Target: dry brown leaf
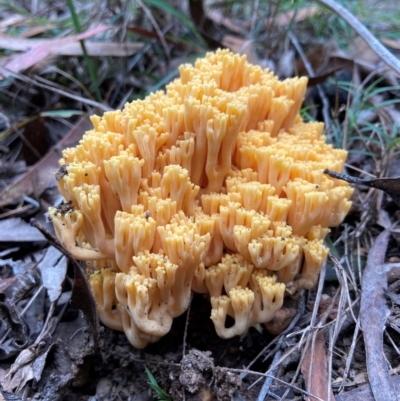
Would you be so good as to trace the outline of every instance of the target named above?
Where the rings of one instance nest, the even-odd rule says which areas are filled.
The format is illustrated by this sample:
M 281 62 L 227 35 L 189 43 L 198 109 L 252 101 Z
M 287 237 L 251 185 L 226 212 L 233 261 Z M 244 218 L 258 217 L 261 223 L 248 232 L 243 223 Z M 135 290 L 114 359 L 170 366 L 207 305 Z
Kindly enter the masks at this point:
M 362 386 L 350 391 L 336 396 L 336 401 L 376 401 L 373 396 L 370 385 L 366 384 L 367 385 Z M 392 382 L 396 389 L 397 393 L 400 393 L 400 375 L 391 377 Z
M 124 43 L 110 42 L 84 42 L 89 56 L 105 56 L 126 57 L 134 54 L 143 47 L 143 43 L 139 42 L 132 43 L 128 42 Z M 6 36 L 0 36 L 0 48 L 17 51 L 28 51 L 33 49 L 38 46 L 42 46 L 52 42 L 47 39 L 23 39 Z M 83 56 L 82 49 L 79 43 L 70 43 L 60 47 L 55 47 L 51 49 L 50 54 L 64 56 Z
M 327 401 L 329 396 L 331 401 L 335 400 L 332 390 L 328 385 L 329 382 L 328 377 L 328 365 L 326 355 L 324 330 L 320 330 L 315 338 L 314 346 L 310 343 L 306 349 L 304 358 L 301 367 L 301 371 L 304 377 L 306 389 L 312 395 Z M 311 397 L 305 398 L 309 401 L 315 400 Z
M 276 16 L 273 20 L 269 19 L 265 21 L 266 26 L 271 24 L 279 26 L 285 26 L 291 23 L 296 22 L 301 22 L 308 18 L 309 18 L 316 14 L 319 8 L 315 7 L 308 7 L 297 10 L 292 10 L 285 13 L 281 13 Z
M 65 279 L 68 265 L 66 257 L 62 255 L 62 253 L 55 248 L 51 246 L 46 250 L 46 254 L 38 265 L 38 269 L 40 270 L 43 280 L 43 284 L 47 291 L 50 301 L 53 302 L 57 300 L 60 296 L 62 291 L 62 285 Z M 40 235 L 41 233 L 33 227 L 30 227 L 36 230 Z
M 277 311 L 273 319 L 265 324 L 265 326 L 270 334 L 275 336 L 281 334 L 289 325 L 292 321 L 296 315 L 298 310 L 298 302 L 289 298 L 285 300 L 284 304 L 281 309 Z
M 35 26 L 21 33 L 20 32 L 19 38 L 29 38 L 43 33 L 47 31 L 55 28 L 55 26 L 51 24 L 46 24 L 48 25 L 36 26 Z
M 3 279 L 0 279 L 0 293 L 2 293 L 11 285 L 17 280 L 17 277 L 16 276 L 12 277 Z
M 398 40 L 388 38 L 384 38 L 380 40 L 382 41 L 382 43 L 391 48 L 396 50 L 400 50 L 400 41 Z
M 381 59 L 370 47 L 362 38 L 356 37 L 352 42 L 349 47 L 349 57 L 352 59 L 365 62 L 371 64 L 375 65 L 379 63 Z
M 326 169 L 323 173 L 327 174 L 333 178 L 340 179 L 352 184 L 366 186 L 371 188 L 375 188 L 383 191 L 391 197 L 396 204 L 400 207 L 400 177 L 394 178 L 384 178 L 372 179 L 368 180 L 366 179 L 362 179 L 348 175 L 339 173 Z
M 251 41 L 231 35 L 224 35 L 221 42 L 224 46 L 228 48 L 234 52 L 240 54 L 245 54 L 249 63 L 256 64 L 260 64 L 260 61 L 256 55 L 254 54 Z
M 26 17 L 20 14 L 15 14 L 13 15 L 8 16 L 10 17 L 3 19 L 5 20 L 0 21 L 0 31 L 2 31 L 9 27 L 20 23 L 26 20 Z
M 37 352 L 36 348 L 34 349 L 26 349 L 22 350 L 18 356 L 15 361 L 11 366 L 1 383 L 3 388 L 7 391 L 11 391 L 18 387 L 18 388 L 22 388 L 26 383 L 34 377 L 32 367 L 32 361 L 36 358 Z
M 74 127 L 42 160 L 33 166 L 23 175 L 16 181 L 4 189 L 0 194 L 0 207 L 13 203 L 22 198 L 31 194 L 38 196 L 53 182 L 56 185 L 55 179 L 53 174 L 59 167 L 58 161 L 61 157 L 60 150 L 66 147 L 73 146 L 78 142 L 84 132 L 91 127 L 91 123 L 87 117 L 83 117 Z
M 240 34 L 244 36 L 248 33 L 246 29 L 242 28 L 237 22 L 238 21 L 233 21 L 231 18 L 225 17 L 221 11 L 219 10 L 212 10 L 208 8 L 206 11 L 206 16 L 211 20 L 217 25 L 219 25 L 223 26 L 233 32 Z
M 21 218 L 16 217 L 0 221 L 0 242 L 28 242 L 45 241 L 44 237 L 39 231 L 32 227 Z
M 395 388 L 390 378 L 383 346 L 383 334 L 388 314 L 388 310 L 386 298 L 387 284 L 386 270 L 382 267 L 384 264 L 386 250 L 390 235 L 389 231 L 385 229 L 376 239 L 369 251 L 366 268 L 363 273 L 362 288 L 360 308 L 360 320 L 363 333 L 365 347 L 368 376 L 370 384 L 375 400 L 396 401 L 398 400 Z
M 5 65 L 6 69 L 12 72 L 18 72 L 31 67 L 46 57 L 50 55 L 53 50 L 64 47 L 68 44 L 82 40 L 102 32 L 103 32 L 111 27 L 103 25 L 77 35 L 74 35 L 59 39 L 48 40 L 45 44 L 39 45 L 33 48 L 27 52 L 16 57 L 12 61 Z M 7 72 L 3 72 L 3 76 L 7 76 Z

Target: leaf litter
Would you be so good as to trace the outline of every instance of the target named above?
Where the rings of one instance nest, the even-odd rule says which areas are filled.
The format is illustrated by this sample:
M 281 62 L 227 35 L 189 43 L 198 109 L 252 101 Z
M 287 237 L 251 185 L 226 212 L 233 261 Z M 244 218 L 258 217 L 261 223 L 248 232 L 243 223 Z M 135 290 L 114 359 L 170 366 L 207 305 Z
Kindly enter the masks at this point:
M 96 57 L 103 104 L 85 96 L 94 88 L 83 68 L 74 70 L 81 60 L 70 58 L 63 67 L 70 77 L 79 76 L 81 83 L 71 80 L 66 83 L 50 67 L 59 60 L 45 57 L 49 49 L 10 55 L 32 69 L 20 74 L 10 74 L 1 84 L 0 95 L 12 94 L 12 101 L 1 107 L 0 113 L 6 115 L 0 151 L 0 161 L 12 167 L 11 179 L 2 177 L 0 236 L 0 380 L 3 399 L 21 400 L 33 397 L 40 400 L 77 399 L 95 401 L 104 399 L 149 400 L 153 397 L 144 368 L 148 367 L 160 387 L 175 399 L 259 400 L 286 399 L 375 400 L 377 379 L 382 377 L 379 392 L 386 391 L 391 398 L 400 389 L 398 355 L 400 316 L 399 230 L 393 225 L 400 219 L 399 203 L 399 170 L 392 161 L 398 159 L 398 105 L 393 101 L 398 91 L 398 76 L 386 68 L 379 70 L 381 59 L 363 51 L 360 42 L 355 41 L 352 52 L 318 38 L 314 31 L 317 19 L 333 18 L 321 7 L 303 7 L 289 11 L 277 0 L 267 9 L 239 6 L 237 10 L 216 2 L 204 3 L 192 9 L 198 14 L 188 26 L 186 14 L 171 14 L 160 2 L 143 0 L 139 18 L 109 5 L 108 12 L 118 16 L 116 28 L 108 31 L 100 42 L 89 42 Z M 347 167 L 354 175 L 338 175 L 334 178 L 349 180 L 356 186 L 352 210 L 342 227 L 331 233 L 331 255 L 317 289 L 303 294 L 300 300 L 286 299 L 284 308 L 268 326 L 269 331 L 252 329 L 245 337 L 226 340 L 217 339 L 209 319 L 209 308 L 200 295 L 193 297 L 190 314 L 177 319 L 167 337 L 143 351 L 133 349 L 122 334 L 99 326 L 94 301 L 81 266 L 70 257 L 46 228 L 45 209 L 58 200 L 54 190 L 60 150 L 77 142 L 87 126 L 87 118 L 77 119 L 98 105 L 101 110 L 122 107 L 124 102 L 143 95 L 145 90 L 159 84 L 183 60 L 190 60 L 189 53 L 202 53 L 205 49 L 201 37 L 210 47 L 222 44 L 247 55 L 253 62 L 274 67 L 278 75 L 285 76 L 304 70 L 304 58 L 297 56 L 300 49 L 312 66 L 311 84 L 321 84 L 319 94 L 311 88 L 306 101 L 310 118 L 322 118 L 321 108 L 312 104 L 328 101 L 331 124 L 327 129 L 328 139 L 351 150 Z M 52 149 L 25 171 L 21 149 L 22 121 L 39 114 L 46 126 L 45 136 L 58 131 L 61 120 L 69 134 L 51 138 Z M 34 18 L 9 12 L 0 23 L 0 31 L 19 39 L 39 35 L 45 40 L 61 45 L 64 38 L 54 38 L 57 16 L 46 27 Z M 103 40 L 138 49 L 127 61 L 125 73 L 117 73 L 121 54 L 108 59 L 102 48 Z M 111 23 L 99 12 L 86 27 L 88 37 L 101 24 Z M 32 231 L 28 221 L 34 215 L 40 231 Z M 386 39 L 386 44 L 396 50 L 399 41 Z M 95 11 L 83 8 L 80 12 L 83 19 Z M 65 30 L 66 40 L 78 37 Z M 382 78 L 379 84 L 374 84 L 375 78 Z M 379 235 L 382 225 L 387 230 Z

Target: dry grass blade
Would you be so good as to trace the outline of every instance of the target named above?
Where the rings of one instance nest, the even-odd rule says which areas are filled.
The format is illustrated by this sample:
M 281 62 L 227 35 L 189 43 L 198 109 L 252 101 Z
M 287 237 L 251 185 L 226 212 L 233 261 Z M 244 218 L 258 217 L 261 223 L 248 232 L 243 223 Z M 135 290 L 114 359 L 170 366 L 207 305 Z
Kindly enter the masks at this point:
M 367 263 L 363 277 L 361 301 L 360 313 L 361 325 L 363 333 L 366 352 L 367 366 L 368 375 L 372 391 L 376 400 L 394 401 L 398 400 L 396 391 L 391 381 L 387 367 L 383 346 L 383 334 L 388 314 L 385 292 L 387 288 L 386 270 L 382 267 L 390 234 L 389 230 L 385 230 L 378 236 L 369 252 Z

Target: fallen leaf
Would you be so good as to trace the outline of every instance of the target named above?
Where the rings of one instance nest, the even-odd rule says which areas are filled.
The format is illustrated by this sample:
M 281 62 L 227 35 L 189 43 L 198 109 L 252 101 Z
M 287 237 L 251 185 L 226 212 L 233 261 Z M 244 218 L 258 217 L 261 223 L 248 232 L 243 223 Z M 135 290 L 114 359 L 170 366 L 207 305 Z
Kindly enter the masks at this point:
M 13 263 L 7 263 L 12 267 L 13 273 L 16 276 L 17 280 L 4 291 L 7 298 L 11 304 L 15 304 L 22 299 L 26 298 L 33 289 L 41 284 L 41 279 L 39 270 L 37 268 L 37 262 L 30 262 L 26 263 L 22 261 L 16 261 Z
M 304 377 L 306 389 L 309 393 L 324 400 L 327 400 L 329 396 L 331 401 L 335 401 L 332 389 L 328 385 L 328 365 L 326 355 L 324 330 L 320 330 L 315 337 L 314 344 L 310 343 L 308 347 L 306 348 L 304 358 L 301 367 L 301 371 Z M 312 401 L 314 397 L 307 397 L 307 401 Z
M 83 313 L 78 313 L 76 319 L 72 321 L 58 323 L 57 327 L 52 337 L 55 339 L 61 339 L 68 349 L 69 355 L 72 361 L 78 365 L 84 364 L 84 358 L 93 353 L 93 349 L 90 338 L 87 334 L 89 330 L 86 320 L 83 315 Z
M 128 26 L 126 29 L 131 32 L 135 33 L 141 36 L 150 38 L 160 40 L 159 36 L 156 32 L 150 31 L 141 27 L 132 26 Z M 164 36 L 165 41 L 170 44 L 171 44 L 178 46 L 182 46 L 182 42 L 172 39 L 167 36 Z
M 318 11 L 318 7 L 312 6 L 313 7 L 308 7 L 295 10 L 291 10 L 287 12 L 283 13 L 279 13 L 275 18 L 269 18 L 265 20 L 265 25 L 268 26 L 272 25 L 283 26 L 289 25 L 296 22 L 301 22 L 315 15 Z
M 48 129 L 45 124 L 45 120 L 42 116 L 31 120 L 24 126 L 23 131 L 21 135 L 22 143 L 22 156 L 28 166 L 32 165 L 39 161 L 47 152 L 51 146 L 50 141 Z
M 224 35 L 221 42 L 222 42 L 223 46 L 228 48 L 234 52 L 240 54 L 244 54 L 247 56 L 247 60 L 251 63 L 256 64 L 260 64 L 260 61 L 254 53 L 253 50 L 251 41 L 246 39 L 236 37 L 232 35 Z
M 0 399 L 0 401 L 25 401 L 17 394 L 16 394 L 2 390 L 3 389 L 0 389 L 1 395 L 3 398 L 3 400 Z
M 340 394 L 336 396 L 336 401 L 376 401 L 372 393 L 371 388 L 369 384 L 367 384 L 355 389 L 345 393 Z M 392 376 L 391 380 L 398 394 L 400 393 L 400 376 Z M 385 401 L 382 397 L 382 401 Z
M 41 375 L 41 379 L 38 384 L 38 388 L 40 393 L 40 401 L 60 401 L 65 399 L 64 395 L 77 372 L 75 367 L 69 356 L 68 351 L 62 340 L 58 340 L 49 347 L 49 350 L 45 358 L 46 360 Z
M 72 291 L 71 304 L 74 307 L 82 311 L 89 329 L 89 336 L 90 342 L 88 346 L 92 351 L 97 348 L 98 340 L 99 326 L 96 302 L 86 276 L 82 269 L 76 260 L 73 261 L 74 267 L 74 279 Z
M 25 19 L 28 19 L 24 16 L 20 14 L 13 14 L 3 19 L 0 23 L 0 31 L 2 31 L 11 26 L 17 25 L 17 24 L 27 20 Z
M 10 357 L 18 353 L 27 345 L 29 340 L 27 327 L 15 305 L 7 301 L 5 302 L 0 302 L 0 318 L 2 323 L 1 326 L 1 337 L 8 336 L 9 340 L 0 345 L 0 360 L 8 359 Z
M 47 291 L 50 301 L 53 302 L 57 300 L 60 296 L 62 291 L 62 283 L 64 282 L 67 270 L 67 259 L 62 253 L 52 246 L 50 246 L 47 250 L 45 255 L 41 261 L 38 265 L 38 268 L 41 272 L 43 283 Z
M 26 222 L 20 218 L 15 217 L 0 221 L 0 242 L 24 242 L 41 241 L 45 241 L 44 236 L 36 229 Z
M 386 250 L 390 235 L 389 231 L 385 229 L 376 239 L 369 251 L 366 268 L 363 273 L 360 312 L 361 330 L 362 328 L 366 354 L 366 359 L 369 382 L 373 393 L 376 400 L 394 401 L 398 400 L 395 388 L 391 382 L 383 346 L 383 334 L 387 318 L 389 314 L 386 298 L 387 284 L 386 270 L 382 267 L 384 264 Z
M 15 361 L 11 366 L 7 373 L 2 382 L 2 387 L 7 391 L 11 391 L 18 387 L 25 385 L 27 381 L 33 378 L 32 362 L 35 358 L 37 353 L 37 347 L 32 349 L 25 349 L 21 351 Z M 30 377 L 30 379 L 27 378 Z
M 296 315 L 298 310 L 298 301 L 288 298 L 284 300 L 284 304 L 281 309 L 278 310 L 271 321 L 264 324 L 270 334 L 276 336 L 282 333 L 289 325 L 293 319 Z
M 383 191 L 391 197 L 396 204 L 400 207 L 400 177 L 396 178 L 385 178 L 366 180 L 368 179 L 362 179 L 348 175 L 325 169 L 323 173 L 327 174 L 333 178 L 340 179 L 352 184 L 365 186 L 378 189 Z
M 207 7 L 206 9 L 206 13 L 207 17 L 211 20 L 218 26 L 223 26 L 229 30 L 235 33 L 245 36 L 247 35 L 247 29 L 244 28 L 240 26 L 237 22 L 232 19 L 225 16 L 224 15 L 222 11 L 214 9 L 211 9 L 211 7 Z
M 38 198 L 50 185 L 57 186 L 53 173 L 59 168 L 59 160 L 61 156 L 61 149 L 75 145 L 79 140 L 84 132 L 92 127 L 91 123 L 87 117 L 83 117 L 67 135 L 55 146 L 48 153 L 43 159 L 33 166 L 22 176 L 16 181 L 4 189 L 0 194 L 0 207 L 13 203 L 20 200 L 25 196 L 33 194 Z
M 2 293 L 12 284 L 18 279 L 14 276 L 15 277 L 12 277 L 4 279 L 0 279 L 0 293 Z
M 92 351 L 97 347 L 99 328 L 96 302 L 85 273 L 77 261 L 71 257 L 69 253 L 58 240 L 54 235 L 49 232 L 43 227 L 39 221 L 33 219 L 31 223 L 34 227 L 38 228 L 51 244 L 60 251 L 67 257 L 68 257 L 74 268 L 74 279 L 72 287 L 71 305 L 75 308 L 81 310 L 88 326 L 89 326 L 89 336 L 88 346 Z
M 41 34 L 45 32 L 56 28 L 56 26 L 52 24 L 49 24 L 45 25 L 35 26 L 30 28 L 25 31 L 24 31 L 19 34 L 19 38 L 27 38 Z
M 5 65 L 5 69 L 15 73 L 27 69 L 51 54 L 52 49 L 61 48 L 67 44 L 88 38 L 104 31 L 111 27 L 102 25 L 77 35 L 73 35 L 59 39 L 50 40 L 44 44 L 36 46 L 29 51 L 16 57 L 12 61 Z M 9 75 L 5 72 L 3 72 L 3 77 L 7 77 Z
M 331 76 L 342 70 L 347 70 L 352 71 L 354 66 L 354 61 L 348 58 L 341 56 L 333 56 L 328 58 L 328 63 L 321 68 L 321 67 L 317 70 L 314 77 L 309 77 L 308 85 L 311 86 L 321 83 Z M 309 75 L 305 73 L 304 75 Z M 298 75 L 302 75 L 301 73 Z
M 400 50 L 400 41 L 398 40 L 387 38 L 382 38 L 381 41 L 382 43 L 391 48 L 396 50 Z
M 143 42 L 98 42 L 86 41 L 85 45 L 89 56 L 102 56 L 125 57 L 131 56 L 141 50 L 143 46 Z M 45 46 L 52 43 L 52 40 L 46 39 L 24 39 L 1 35 L 0 38 L 0 48 L 9 50 L 20 51 L 29 51 L 41 46 Z M 60 47 L 52 47 L 50 50 L 49 55 L 67 56 L 82 56 L 83 54 L 80 43 L 69 43 Z

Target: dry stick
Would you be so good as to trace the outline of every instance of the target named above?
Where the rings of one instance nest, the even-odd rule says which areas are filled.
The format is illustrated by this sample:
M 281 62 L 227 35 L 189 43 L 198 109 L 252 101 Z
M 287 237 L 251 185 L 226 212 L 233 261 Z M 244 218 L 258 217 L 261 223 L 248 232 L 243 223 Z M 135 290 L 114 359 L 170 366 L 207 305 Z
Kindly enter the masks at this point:
M 328 401 L 335 398 L 332 391 L 332 371 L 333 353 L 333 349 L 336 343 L 337 338 L 339 334 L 342 329 L 344 322 L 348 316 L 344 312 L 346 297 L 349 304 L 350 313 L 353 317 L 355 319 L 351 305 L 350 295 L 349 295 L 347 283 L 344 271 L 342 271 L 342 275 L 337 273 L 338 278 L 340 285 L 340 294 L 339 303 L 337 307 L 337 316 L 335 320 L 335 324 L 329 328 L 329 338 L 328 357 L 327 361 L 328 365 L 328 371 L 327 375 L 329 392 L 328 393 Z
M 95 349 L 97 347 L 98 339 L 98 319 L 97 310 L 93 294 L 89 291 L 89 285 L 84 272 L 77 260 L 73 258 L 70 252 L 65 249 L 61 242 L 36 219 L 32 219 L 30 223 L 32 226 L 37 228 L 49 242 L 52 246 L 61 252 L 70 261 L 74 268 L 74 282 L 72 286 L 72 296 L 69 304 L 81 310 L 88 325 L 92 335 L 92 344 Z
M 320 304 L 322 292 L 325 280 L 326 268 L 326 262 L 322 267 L 321 272 L 319 278 L 318 285 L 317 294 L 314 305 L 314 309 L 312 315 L 310 324 L 309 329 L 316 329 L 315 325 L 317 317 L 318 309 Z M 302 343 L 306 334 L 309 333 L 307 329 L 302 335 L 300 341 Z M 260 393 L 258 400 L 259 401 L 265 399 L 265 395 L 264 398 L 260 398 L 261 394 Z M 273 366 L 273 369 L 280 365 L 276 362 L 276 366 Z M 277 359 L 277 360 L 281 360 L 280 355 Z M 302 358 L 304 357 L 304 353 L 303 352 Z M 272 370 L 270 367 L 269 371 Z M 275 363 L 275 357 L 274 359 L 273 363 L 274 361 Z M 271 376 L 272 378 L 275 376 Z
M 288 30 L 288 36 L 296 50 L 299 54 L 305 67 L 310 78 L 316 77 L 312 67 L 305 54 L 299 42 L 292 32 Z M 322 111 L 325 124 L 326 129 L 331 126 L 330 105 L 325 93 L 321 84 L 317 84 L 316 86 L 323 105 Z
M 357 324 L 354 331 L 352 341 L 348 355 L 346 359 L 346 362 L 345 369 L 342 376 L 343 379 L 338 391 L 339 393 L 343 390 L 346 383 L 347 377 L 348 377 L 353 359 L 354 354 L 357 343 L 358 335 L 359 337 L 360 326 L 361 325 Z
M 187 334 L 189 322 L 190 313 L 191 309 L 191 305 L 193 297 L 193 296 L 192 292 L 190 295 L 190 299 L 188 307 L 185 321 L 185 325 L 183 337 L 183 341 L 182 358 L 183 359 L 186 353 L 186 344 Z M 182 400 L 185 401 L 186 401 L 186 396 L 185 389 L 183 386 L 182 391 L 183 389 L 182 396 Z
M 276 377 L 271 376 L 270 374 L 262 373 L 254 371 L 250 371 L 245 369 L 238 369 L 221 367 L 221 371 L 223 371 L 244 374 L 248 375 L 249 374 L 266 377 L 270 377 L 274 380 L 275 380 L 284 385 L 294 389 L 295 390 L 306 396 L 310 397 L 313 399 L 320 401 L 327 401 L 311 394 L 307 391 L 300 388 L 290 383 Z
M 299 308 L 294 318 L 287 328 L 284 331 L 280 337 L 277 344 L 275 348 L 276 352 L 272 362 L 272 366 L 276 364 L 280 358 L 282 353 L 282 345 L 284 338 L 284 334 L 288 333 L 297 323 L 304 313 L 305 308 L 304 293 L 300 300 Z M 272 370 L 267 372 L 272 376 L 267 377 L 263 384 L 263 385 L 258 396 L 257 401 L 263 401 L 269 392 L 269 390 L 277 373 L 278 369 L 278 364 Z
M 345 8 L 336 2 L 332 0 L 316 0 L 321 4 L 322 4 L 338 15 L 346 21 L 362 38 L 366 43 L 383 61 L 385 63 L 400 75 L 400 61 L 380 43 L 372 33 L 351 13 Z

